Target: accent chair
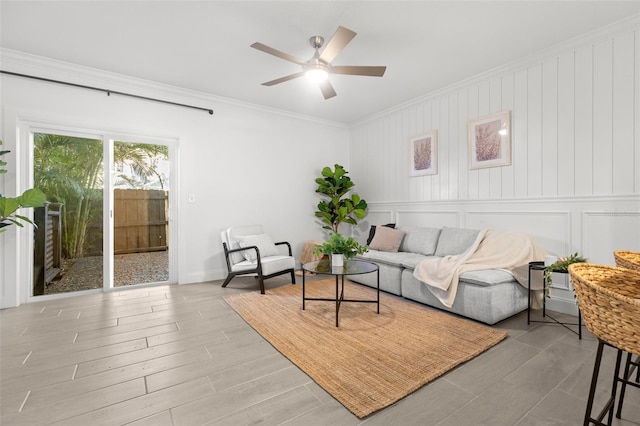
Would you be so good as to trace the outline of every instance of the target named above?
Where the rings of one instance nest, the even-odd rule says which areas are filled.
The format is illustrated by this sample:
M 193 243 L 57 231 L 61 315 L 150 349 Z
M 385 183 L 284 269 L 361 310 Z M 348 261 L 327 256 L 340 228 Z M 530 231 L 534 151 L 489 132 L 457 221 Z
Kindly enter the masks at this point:
M 265 234 L 261 225 L 233 227 L 221 232 L 221 238 L 228 271 L 228 275 L 221 287 L 226 287 L 235 276 L 253 276 L 258 280 L 261 293 L 265 293 L 264 280 L 277 276 L 290 273 L 292 284 L 295 284 L 295 259 L 292 254 L 291 244 L 285 241 L 274 243 L 269 236 Z

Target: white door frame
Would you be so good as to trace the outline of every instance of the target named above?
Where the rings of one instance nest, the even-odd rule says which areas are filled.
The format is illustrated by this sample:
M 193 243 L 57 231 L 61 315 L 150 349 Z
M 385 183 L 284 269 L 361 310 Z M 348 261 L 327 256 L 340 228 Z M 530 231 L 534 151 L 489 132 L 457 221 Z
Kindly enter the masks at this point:
M 113 251 L 114 247 L 113 236 L 113 185 L 114 179 L 113 166 L 113 149 L 114 141 L 119 140 L 168 146 L 170 166 L 169 199 L 169 240 L 174 249 L 169 251 L 169 279 L 161 284 L 176 284 L 178 275 L 177 270 L 178 260 L 177 256 L 178 238 L 177 226 L 178 182 L 178 150 L 179 140 L 175 138 L 156 137 L 84 128 L 72 125 L 55 124 L 44 120 L 22 120 L 16 117 L 16 154 L 19 164 L 16 165 L 16 180 L 21 184 L 16 186 L 18 194 L 33 186 L 34 152 L 33 133 L 48 133 L 102 140 L 104 168 L 103 227 L 104 279 L 103 288 L 79 292 L 39 296 L 33 296 L 33 240 L 31 230 L 28 226 L 18 231 L 15 243 L 17 259 L 7 259 L 4 266 L 9 268 L 13 260 L 18 267 L 15 276 L 18 304 L 90 293 L 126 289 L 126 287 L 113 288 Z M 34 212 L 30 209 L 20 213 L 32 219 Z M 8 300 L 5 305 L 12 306 L 12 301 Z M 5 278 L 11 278 L 11 274 L 5 274 Z M 7 241 L 6 248 L 12 241 Z

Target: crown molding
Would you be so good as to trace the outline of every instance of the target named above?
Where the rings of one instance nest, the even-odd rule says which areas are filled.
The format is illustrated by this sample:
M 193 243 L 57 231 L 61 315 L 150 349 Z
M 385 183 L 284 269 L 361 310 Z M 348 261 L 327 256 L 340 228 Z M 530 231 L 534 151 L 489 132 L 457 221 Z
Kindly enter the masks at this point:
M 444 87 L 390 108 L 358 121 L 350 124 L 352 128 L 374 121 L 388 115 L 438 98 L 446 94 L 463 89 L 486 80 L 491 77 L 513 73 L 567 52 L 572 51 L 584 46 L 596 44 L 628 32 L 640 30 L 640 12 L 623 19 L 576 37 L 572 38 L 536 53 L 502 65 Z
M 216 105 L 221 105 L 252 110 L 319 124 L 346 129 L 348 125 L 338 122 L 319 119 L 315 117 L 290 112 L 206 93 L 129 76 L 57 60 L 10 49 L 0 48 L 0 62 L 2 70 L 45 78 L 59 80 L 75 84 L 94 86 L 109 90 L 134 93 L 139 96 L 156 97 L 162 97 L 171 102 L 182 103 L 192 103 L 216 111 Z

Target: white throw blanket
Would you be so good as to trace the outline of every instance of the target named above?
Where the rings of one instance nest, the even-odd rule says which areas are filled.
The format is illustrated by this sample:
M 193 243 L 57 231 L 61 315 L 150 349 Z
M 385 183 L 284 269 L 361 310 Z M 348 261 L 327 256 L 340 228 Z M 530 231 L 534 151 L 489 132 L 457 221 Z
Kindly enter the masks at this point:
M 510 273 L 522 285 L 527 287 L 528 279 L 528 263 L 532 261 L 542 261 L 547 253 L 544 249 L 540 248 L 531 237 L 521 233 L 491 229 L 482 229 L 470 249 L 459 255 L 430 259 L 426 259 L 417 264 L 413 275 L 419 280 L 426 284 L 428 289 L 447 307 L 451 307 L 455 300 L 460 275 L 465 272 L 480 270 L 499 269 Z M 541 286 L 537 286 L 536 290 L 541 290 Z

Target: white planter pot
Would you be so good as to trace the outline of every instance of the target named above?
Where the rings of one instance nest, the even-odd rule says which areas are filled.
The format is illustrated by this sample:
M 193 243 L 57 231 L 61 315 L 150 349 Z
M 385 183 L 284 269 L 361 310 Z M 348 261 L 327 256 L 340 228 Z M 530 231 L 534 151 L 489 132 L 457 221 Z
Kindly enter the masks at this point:
M 332 254 L 331 257 L 331 266 L 334 267 L 343 267 L 344 263 L 344 256 L 341 254 Z

